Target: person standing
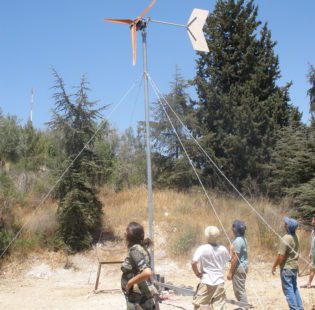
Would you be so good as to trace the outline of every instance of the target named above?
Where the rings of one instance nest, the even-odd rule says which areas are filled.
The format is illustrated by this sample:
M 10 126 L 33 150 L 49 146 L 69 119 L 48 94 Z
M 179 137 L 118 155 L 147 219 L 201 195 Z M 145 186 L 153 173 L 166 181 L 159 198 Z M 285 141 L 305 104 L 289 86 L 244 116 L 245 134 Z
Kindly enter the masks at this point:
M 128 254 L 121 266 L 122 273 L 121 282 L 121 286 L 125 296 L 127 305 L 127 310 L 137 310 L 135 309 L 151 310 L 155 309 L 155 304 L 154 297 L 155 289 L 150 279 L 152 274 L 151 265 L 151 260 L 148 248 L 152 243 L 150 239 L 144 239 L 144 229 L 139 223 L 131 222 L 127 227 L 125 235 L 128 249 Z
M 309 260 L 311 265 L 310 269 L 310 273 L 308 282 L 306 286 L 307 288 L 311 288 L 312 287 L 312 283 L 315 273 L 315 234 L 315 217 L 312 217 L 312 219 L 311 223 L 313 228 L 311 234 L 311 243 L 310 247 Z
M 225 300 L 226 298 L 224 286 L 224 275 L 225 267 L 229 260 L 228 250 L 223 246 L 218 244 L 218 239 L 220 235 L 220 232 L 218 228 L 214 226 L 209 226 L 205 229 L 204 233 L 208 243 L 199 246 L 193 256 L 192 263 L 191 263 L 193 272 L 200 280 L 193 300 L 194 310 L 198 309 L 204 305 L 211 305 L 213 310 L 220 310 L 225 309 Z
M 298 224 L 296 220 L 291 218 L 285 217 L 284 220 L 284 226 L 287 233 L 282 237 L 279 247 L 279 251 L 272 268 L 272 274 L 275 275 L 276 270 L 277 266 L 280 266 L 280 276 L 282 285 L 282 289 L 285 296 L 290 310 L 300 310 L 304 309 L 297 285 L 298 266 L 299 250 L 299 241 L 297 236 L 296 231 Z
M 247 241 L 245 237 L 246 226 L 244 222 L 239 220 L 235 220 L 232 225 L 232 230 L 235 237 L 230 249 L 231 259 L 230 269 L 226 279 L 232 280 L 234 294 L 237 300 L 245 304 L 248 304 L 248 302 L 245 285 L 247 276 L 248 268 L 248 245 Z

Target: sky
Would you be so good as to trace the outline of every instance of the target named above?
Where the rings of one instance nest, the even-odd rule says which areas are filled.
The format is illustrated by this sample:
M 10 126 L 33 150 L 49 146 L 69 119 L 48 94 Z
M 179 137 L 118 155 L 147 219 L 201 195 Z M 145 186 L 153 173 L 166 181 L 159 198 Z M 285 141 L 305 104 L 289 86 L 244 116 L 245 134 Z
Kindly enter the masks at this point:
M 4 115 L 16 115 L 23 125 L 29 117 L 31 89 L 34 88 L 33 124 L 37 128 L 45 128 L 45 123 L 51 119 L 51 111 L 54 107 L 53 92 L 54 79 L 52 75 L 52 66 L 63 78 L 70 93 L 77 84 L 84 73 L 90 83 L 90 100 L 98 100 L 98 106 L 109 105 L 103 117 L 110 115 L 109 123 L 121 131 L 144 119 L 143 91 L 137 83 L 124 102 L 111 114 L 111 110 L 141 75 L 142 65 L 141 37 L 138 33 L 138 49 L 137 66 L 132 66 L 130 33 L 128 27 L 124 25 L 105 23 L 102 18 L 135 18 L 149 4 L 150 0 L 53 0 L 0 0 L 0 37 L 1 43 L 0 56 L 0 107 Z M 268 22 L 274 40 L 278 42 L 275 50 L 279 57 L 282 76 L 278 85 L 284 85 L 288 82 L 293 82 L 290 92 L 291 101 L 303 114 L 303 122 L 309 122 L 309 100 L 306 94 L 309 87 L 306 76 L 309 64 L 315 64 L 315 41 L 314 37 L 315 21 L 313 17 L 315 10 L 315 0 L 256 0 L 259 10 L 259 19 L 263 22 Z M 179 67 L 184 78 L 191 79 L 195 76 L 196 54 L 184 29 L 151 23 L 148 28 L 148 63 L 150 75 L 163 93 L 167 93 L 175 71 L 175 66 Z M 158 0 L 147 16 L 157 20 L 186 24 L 193 8 L 214 10 L 215 0 Z M 151 88 L 150 93 L 150 101 L 156 100 Z

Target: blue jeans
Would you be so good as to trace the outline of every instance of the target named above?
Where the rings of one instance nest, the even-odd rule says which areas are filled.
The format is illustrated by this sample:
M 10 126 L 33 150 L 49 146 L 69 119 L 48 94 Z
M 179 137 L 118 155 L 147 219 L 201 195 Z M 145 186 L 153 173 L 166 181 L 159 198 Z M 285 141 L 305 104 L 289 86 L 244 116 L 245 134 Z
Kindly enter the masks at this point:
M 297 286 L 297 273 L 298 273 L 297 269 L 281 269 L 280 273 L 282 286 L 282 289 L 288 303 L 289 307 L 290 310 L 304 310 L 302 302 Z

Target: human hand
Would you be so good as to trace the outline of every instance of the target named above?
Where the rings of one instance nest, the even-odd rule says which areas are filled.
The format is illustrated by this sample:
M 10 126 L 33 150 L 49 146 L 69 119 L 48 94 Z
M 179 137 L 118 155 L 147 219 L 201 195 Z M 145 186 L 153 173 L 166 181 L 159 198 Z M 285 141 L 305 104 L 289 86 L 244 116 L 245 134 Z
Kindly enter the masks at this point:
M 196 274 L 197 277 L 201 279 L 202 277 L 202 273 L 200 272 Z
M 130 280 L 129 280 L 126 286 L 126 293 L 128 293 L 132 290 L 133 284 L 130 283 Z

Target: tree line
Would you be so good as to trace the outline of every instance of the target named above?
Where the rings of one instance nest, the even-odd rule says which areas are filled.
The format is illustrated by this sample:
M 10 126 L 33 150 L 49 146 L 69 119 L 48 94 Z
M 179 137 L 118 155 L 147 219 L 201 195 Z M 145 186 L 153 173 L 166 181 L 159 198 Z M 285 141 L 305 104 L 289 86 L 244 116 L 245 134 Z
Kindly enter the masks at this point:
M 292 82 L 280 86 L 279 79 L 281 75 L 278 57 L 275 52 L 276 43 L 273 39 L 267 23 L 262 23 L 258 18 L 258 8 L 254 1 L 234 0 L 218 0 L 204 28 L 210 52 L 206 54 L 198 53 L 196 63 L 196 74 L 192 80 L 185 80 L 177 67 L 169 92 L 163 96 L 169 105 L 152 102 L 151 109 L 152 158 L 154 186 L 186 190 L 199 184 L 164 110 L 168 113 L 171 120 L 204 184 L 209 188 L 229 193 L 231 189 L 215 168 L 196 146 L 191 136 L 193 136 L 236 187 L 245 194 L 256 197 L 262 195 L 278 201 L 289 196 L 292 210 L 305 221 L 315 214 L 315 67 L 310 65 L 307 74 L 309 85 L 310 123 L 302 124 L 300 110 L 291 102 L 289 94 Z M 69 93 L 61 76 L 53 70 L 55 79 L 54 92 L 54 109 L 46 130 L 37 130 L 30 121 L 24 126 L 20 125 L 16 117 L 0 114 L 0 200 L 2 205 L 13 206 L 17 200 L 23 200 L 23 187 L 19 187 L 13 177 L 19 173 L 35 173 L 38 180 L 29 179 L 24 188 L 24 195 L 28 186 L 40 194 L 52 186 L 64 171 L 68 167 L 52 196 L 59 201 L 58 216 L 59 223 L 58 238 L 72 251 L 82 250 L 98 239 L 102 225 L 102 206 L 97 195 L 98 188 L 106 184 L 112 186 L 117 190 L 146 183 L 144 124 L 140 121 L 136 130 L 130 128 L 121 135 L 102 118 L 102 110 L 107 108 L 96 109 L 96 102 L 89 99 L 90 88 L 85 75 L 73 93 Z M 4 241 L 7 236 L 8 226 L 3 216 L 0 224 Z M 191 87 L 195 89 L 197 95 L 194 99 L 189 95 Z M 174 112 L 180 117 L 188 130 L 183 127 Z

